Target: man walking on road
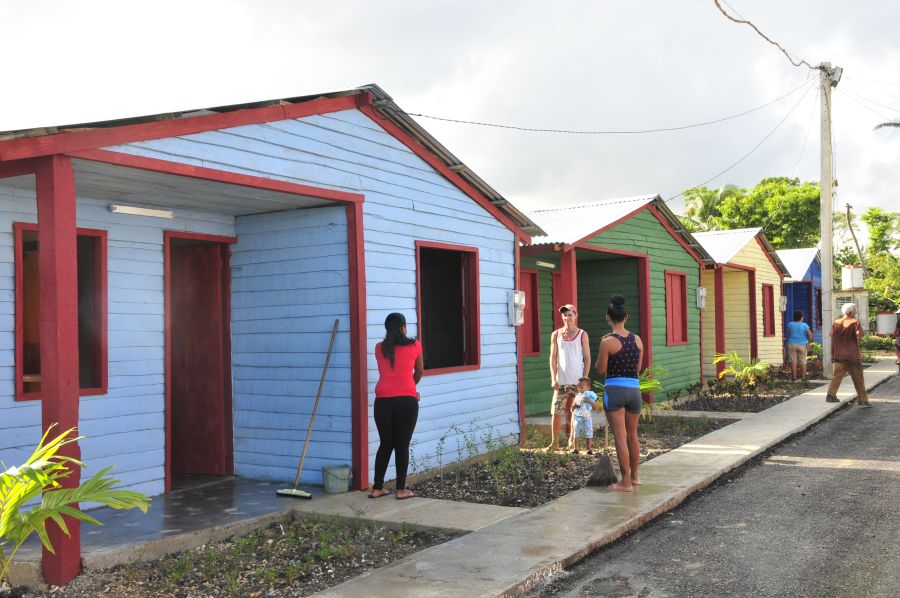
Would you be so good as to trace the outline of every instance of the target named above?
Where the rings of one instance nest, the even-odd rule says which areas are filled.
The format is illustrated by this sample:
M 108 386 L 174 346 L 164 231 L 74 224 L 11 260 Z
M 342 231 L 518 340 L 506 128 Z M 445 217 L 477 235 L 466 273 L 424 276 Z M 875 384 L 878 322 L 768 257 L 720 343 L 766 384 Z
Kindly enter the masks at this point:
M 826 394 L 826 402 L 839 402 L 836 393 L 845 375 L 849 374 L 853 382 L 857 395 L 858 407 L 863 408 L 870 408 L 862 372 L 860 342 L 863 336 L 863 330 L 860 322 L 856 319 L 857 311 L 855 304 L 847 303 L 842 306 L 843 317 L 833 322 L 830 334 L 832 341 L 832 360 L 834 364 L 834 372 Z
M 554 391 L 551 406 L 551 443 L 547 451 L 558 450 L 558 439 L 563 418 L 570 419 L 572 398 L 578 393 L 577 385 L 580 378 L 588 377 L 590 366 L 590 347 L 587 333 L 577 327 L 577 311 L 574 305 L 567 304 L 558 308 L 564 324 L 562 328 L 553 332 L 551 336 L 551 350 L 549 363 L 551 374 L 551 384 Z

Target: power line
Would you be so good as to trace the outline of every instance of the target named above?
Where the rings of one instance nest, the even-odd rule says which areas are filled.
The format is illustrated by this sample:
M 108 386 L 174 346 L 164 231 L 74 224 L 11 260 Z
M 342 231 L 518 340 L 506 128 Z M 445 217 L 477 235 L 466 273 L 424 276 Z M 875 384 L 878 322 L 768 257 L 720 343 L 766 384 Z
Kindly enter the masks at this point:
M 816 108 L 821 92 L 817 87 L 817 93 L 814 99 L 812 107 L 810 119 L 808 125 L 801 148 L 800 154 L 790 174 L 790 178 L 793 178 L 795 173 L 801 162 L 804 156 L 807 145 L 808 138 L 813 124 L 816 112 Z
M 866 82 L 883 85 L 888 86 L 900 86 L 900 82 L 888 82 L 869 79 L 854 78 L 850 78 L 850 80 L 861 82 Z
M 881 119 L 885 121 L 889 121 L 893 119 L 892 118 L 869 106 L 865 104 L 851 95 L 847 94 L 846 97 L 854 102 L 858 105 L 873 113 Z
M 853 78 L 846 78 L 856 84 L 857 84 L 875 92 L 875 93 L 887 98 L 896 102 L 900 102 L 900 96 L 893 95 L 884 91 L 878 89 L 872 85 L 861 80 Z
M 748 152 L 732 164 L 717 174 L 704 181 L 688 188 L 692 188 L 705 185 L 710 182 L 718 178 L 732 169 L 742 162 L 751 155 L 773 135 L 797 108 L 809 92 L 810 86 L 806 90 L 799 100 L 767 135 Z M 680 192 L 663 201 L 668 202 L 680 196 L 684 193 Z
M 396 108 L 389 108 L 397 112 L 409 116 L 423 118 L 445 122 L 505 129 L 528 132 L 553 133 L 579 135 L 611 135 L 644 134 L 663 132 L 669 132 L 683 130 L 716 124 L 744 116 L 760 110 L 792 95 L 809 84 L 807 79 L 803 84 L 782 95 L 764 104 L 740 113 L 709 121 L 685 125 L 652 129 L 634 130 L 584 130 L 540 128 L 457 119 L 404 111 Z
M 751 21 L 741 18 L 734 17 L 726 12 L 722 7 L 719 0 L 714 0 L 715 5 L 724 16 L 735 23 L 748 25 L 760 36 L 768 42 L 778 48 L 786 56 L 793 66 L 800 67 L 801 65 L 805 65 L 810 69 L 816 69 L 813 66 L 803 59 L 796 61 L 786 49 L 776 42 L 761 32 Z
M 861 95 L 845 88 L 843 88 L 843 91 L 859 98 L 866 101 L 881 107 L 886 108 L 894 112 L 900 113 L 900 110 L 887 105 L 876 101 Z

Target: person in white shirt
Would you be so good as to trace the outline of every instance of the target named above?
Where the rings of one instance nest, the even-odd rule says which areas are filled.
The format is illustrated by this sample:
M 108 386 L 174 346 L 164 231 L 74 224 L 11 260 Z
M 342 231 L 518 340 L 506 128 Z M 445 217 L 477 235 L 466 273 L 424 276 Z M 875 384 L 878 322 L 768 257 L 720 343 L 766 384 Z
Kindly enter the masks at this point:
M 563 418 L 570 419 L 572 399 L 578 392 L 577 385 L 580 378 L 588 377 L 591 362 L 589 340 L 586 332 L 578 328 L 577 323 L 578 314 L 575 305 L 565 304 L 558 309 L 562 317 L 564 326 L 551 334 L 551 349 L 549 362 L 551 374 L 551 385 L 554 390 L 551 406 L 551 443 L 546 450 L 554 451 L 559 449 L 558 439 Z

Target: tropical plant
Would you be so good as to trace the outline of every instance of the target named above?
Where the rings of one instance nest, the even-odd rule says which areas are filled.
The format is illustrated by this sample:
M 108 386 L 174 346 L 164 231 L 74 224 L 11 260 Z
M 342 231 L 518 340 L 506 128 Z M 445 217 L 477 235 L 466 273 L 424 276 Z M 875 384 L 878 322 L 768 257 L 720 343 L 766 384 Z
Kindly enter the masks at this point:
M 716 354 L 713 363 L 715 364 L 724 363 L 726 367 L 717 375 L 721 379 L 728 375 L 732 376 L 736 383 L 750 387 L 756 386 L 757 382 L 765 378 L 769 372 L 770 367 L 769 363 L 758 359 L 754 359 L 748 362 L 742 359 L 736 351 L 724 354 Z
M 654 364 L 639 373 L 639 387 L 642 395 L 653 395 L 662 391 L 663 386 L 659 378 L 664 378 L 668 375 L 668 371 L 661 365 Z M 598 380 L 593 382 L 593 386 L 598 395 L 602 397 L 605 384 Z M 602 404 L 599 400 L 595 406 L 595 410 L 602 410 Z
M 808 359 L 816 359 L 820 358 L 823 354 L 823 349 L 822 345 L 818 343 L 813 342 L 809 344 L 807 356 L 808 354 Z
M 4 581 L 13 558 L 26 539 L 33 533 L 37 535 L 45 548 L 53 554 L 54 550 L 46 529 L 47 519 L 54 521 L 64 533 L 70 535 L 63 516 L 69 516 L 77 520 L 94 525 L 102 525 L 99 521 L 77 508 L 78 503 L 98 503 L 117 509 L 137 508 L 146 513 L 150 499 L 141 493 L 112 487 L 120 481 L 107 475 L 113 467 L 106 467 L 76 488 L 63 488 L 61 481 L 70 476 L 74 468 L 84 468 L 84 463 L 72 457 L 59 454 L 60 448 L 83 439 L 74 435 L 74 427 L 47 442 L 52 426 L 45 433 L 33 453 L 23 465 L 6 469 L 0 476 L 0 584 Z M 41 502 L 26 510 L 27 505 L 40 497 Z

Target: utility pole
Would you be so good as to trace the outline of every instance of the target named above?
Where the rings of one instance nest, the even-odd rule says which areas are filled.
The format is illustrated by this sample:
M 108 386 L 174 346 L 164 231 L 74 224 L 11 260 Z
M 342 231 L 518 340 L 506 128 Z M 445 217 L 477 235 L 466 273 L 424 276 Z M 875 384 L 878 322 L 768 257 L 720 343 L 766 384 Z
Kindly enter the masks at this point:
M 821 172 L 820 223 L 822 274 L 822 313 L 823 328 L 830 327 L 833 320 L 833 221 L 833 184 L 834 180 L 831 135 L 832 106 L 831 99 L 831 91 L 839 82 L 842 72 L 841 66 L 832 68 L 830 62 L 824 62 L 817 67 L 820 73 L 821 117 Z M 825 377 L 829 378 L 833 375 L 831 338 L 823 329 L 823 369 Z

